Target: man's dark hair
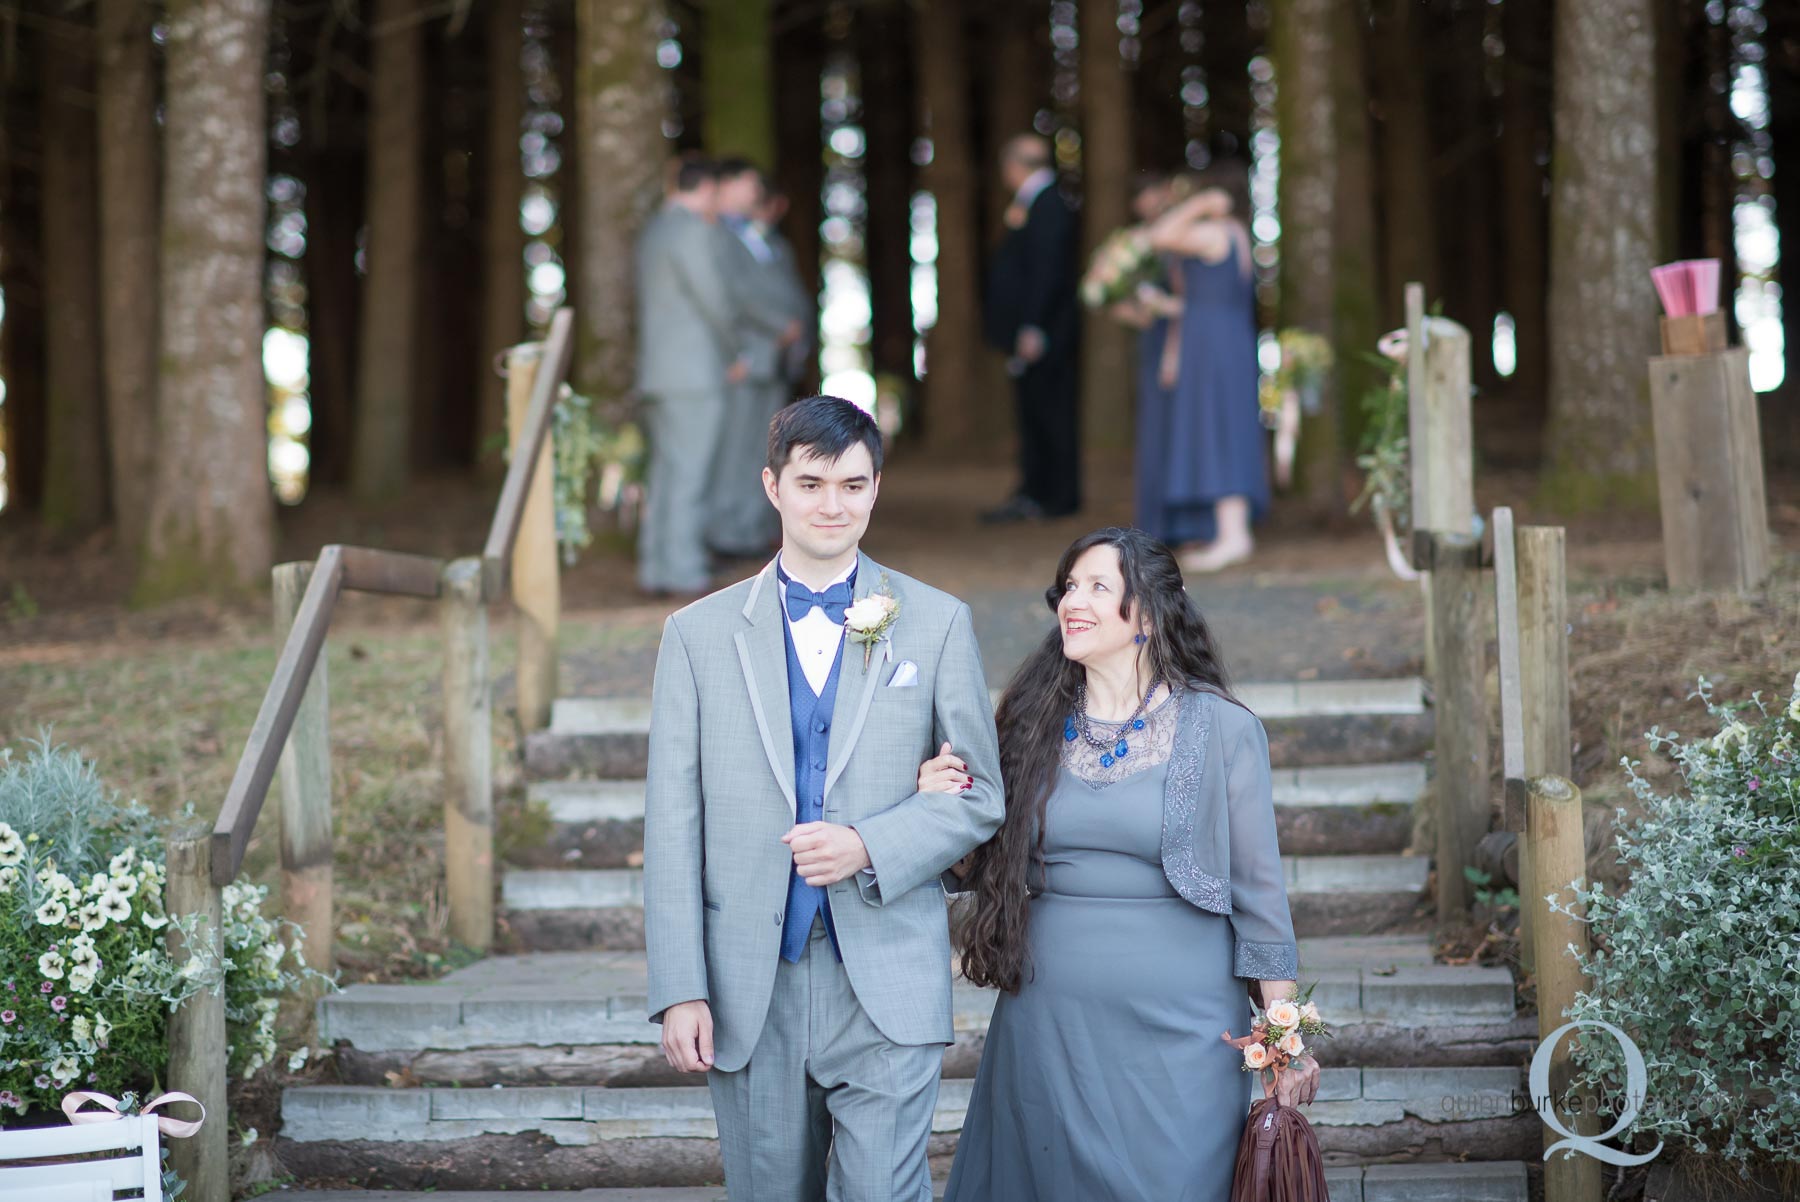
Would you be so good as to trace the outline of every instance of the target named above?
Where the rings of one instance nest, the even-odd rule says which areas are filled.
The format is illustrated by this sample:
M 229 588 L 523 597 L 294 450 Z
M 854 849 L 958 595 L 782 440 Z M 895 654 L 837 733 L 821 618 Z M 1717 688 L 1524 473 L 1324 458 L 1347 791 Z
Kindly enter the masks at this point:
M 814 395 L 785 408 L 771 421 L 768 446 L 768 467 L 778 478 L 797 448 L 814 457 L 834 463 L 852 446 L 860 442 L 869 450 L 875 475 L 879 475 L 883 465 L 883 442 L 879 428 L 867 413 L 850 401 L 828 395 Z
M 674 187 L 679 192 L 689 192 L 707 183 L 716 181 L 721 178 L 720 167 L 716 162 L 704 156 L 696 154 L 683 155 L 679 161 L 675 176 Z
M 760 179 L 760 168 L 749 158 L 738 156 L 729 156 L 719 160 L 717 166 L 718 178 L 722 180 L 734 179 L 747 173 L 757 173 Z

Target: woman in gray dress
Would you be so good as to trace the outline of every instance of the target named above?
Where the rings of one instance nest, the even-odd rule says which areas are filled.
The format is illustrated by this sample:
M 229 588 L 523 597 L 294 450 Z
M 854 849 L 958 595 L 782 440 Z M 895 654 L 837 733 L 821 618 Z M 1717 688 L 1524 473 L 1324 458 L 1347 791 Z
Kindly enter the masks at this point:
M 1080 538 L 1065 552 L 1047 599 L 1059 623 L 1012 680 L 997 711 L 1008 814 L 998 835 L 972 855 L 963 886 L 974 894 L 960 930 L 965 977 L 1000 990 L 945 1198 L 951 1202 L 1227 1202 L 1253 1078 L 1221 1035 L 1249 1033 L 1251 989 L 1264 1004 L 1294 994 L 1297 956 L 1277 846 L 1266 736 L 1259 721 L 1230 695 L 1206 625 L 1183 589 L 1180 571 L 1168 548 L 1140 531 L 1110 528 Z M 1317 1089 L 1318 1065 L 1309 1058 L 1277 1083 L 1286 1104 L 1308 1103 Z M 965 782 L 953 753 L 921 766 L 920 787 L 953 791 Z

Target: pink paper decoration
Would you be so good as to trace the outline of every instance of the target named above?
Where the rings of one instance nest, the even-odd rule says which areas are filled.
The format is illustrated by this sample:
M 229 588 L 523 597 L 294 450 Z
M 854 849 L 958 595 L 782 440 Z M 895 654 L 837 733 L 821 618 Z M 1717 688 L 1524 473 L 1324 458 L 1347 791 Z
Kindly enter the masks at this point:
M 1653 282 L 1667 316 L 1672 318 L 1712 314 L 1718 310 L 1720 265 L 1717 259 L 1699 259 L 1676 262 L 1652 268 Z

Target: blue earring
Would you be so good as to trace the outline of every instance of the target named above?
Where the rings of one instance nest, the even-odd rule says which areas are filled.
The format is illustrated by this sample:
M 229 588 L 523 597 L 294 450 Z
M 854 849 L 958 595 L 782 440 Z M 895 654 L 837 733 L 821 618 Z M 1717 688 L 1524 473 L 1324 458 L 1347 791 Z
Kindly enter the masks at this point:
M 1147 636 L 1140 632 L 1134 636 L 1134 643 L 1139 645 L 1144 644 L 1147 640 Z

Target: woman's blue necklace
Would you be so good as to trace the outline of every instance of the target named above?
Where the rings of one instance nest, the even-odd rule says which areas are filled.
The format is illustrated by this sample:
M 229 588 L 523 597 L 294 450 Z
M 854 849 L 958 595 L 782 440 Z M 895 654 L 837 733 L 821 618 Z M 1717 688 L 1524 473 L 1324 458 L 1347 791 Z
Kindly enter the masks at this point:
M 1077 685 L 1074 710 L 1066 719 L 1064 731 L 1065 742 L 1073 742 L 1079 737 L 1092 746 L 1101 750 L 1100 763 L 1103 768 L 1109 768 L 1129 754 L 1130 745 L 1126 735 L 1128 730 L 1135 733 L 1145 728 L 1144 712 L 1161 684 L 1160 680 L 1153 680 L 1148 690 L 1132 714 L 1108 737 L 1096 736 L 1091 718 L 1086 711 L 1087 696 L 1085 682 Z

